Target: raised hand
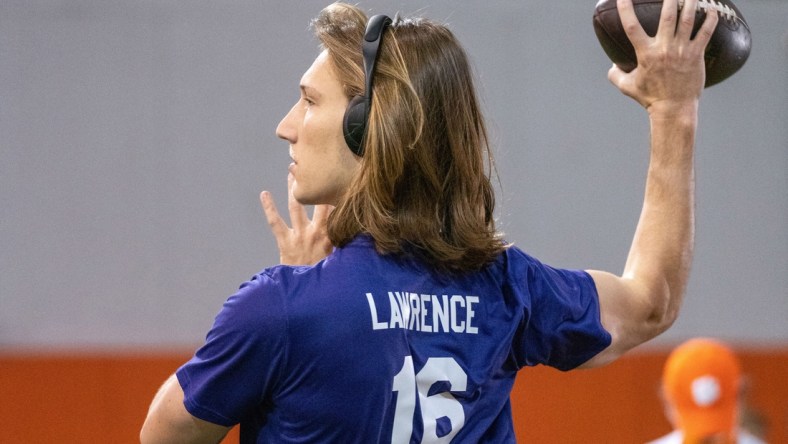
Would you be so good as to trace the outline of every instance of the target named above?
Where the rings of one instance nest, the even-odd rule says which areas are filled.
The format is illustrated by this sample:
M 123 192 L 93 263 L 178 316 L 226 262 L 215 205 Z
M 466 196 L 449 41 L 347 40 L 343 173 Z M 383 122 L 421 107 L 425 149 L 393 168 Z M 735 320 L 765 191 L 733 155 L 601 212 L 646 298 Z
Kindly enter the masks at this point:
M 332 250 L 332 246 L 327 234 L 326 227 L 327 218 L 334 207 L 327 205 L 315 205 L 311 221 L 308 216 L 305 207 L 294 199 L 292 190 L 293 182 L 293 176 L 288 174 L 288 208 L 292 228 L 288 226 L 279 213 L 270 192 L 264 190 L 260 195 L 260 201 L 268 223 L 276 240 L 280 255 L 280 263 L 288 265 L 311 265 L 326 257 Z
M 629 73 L 624 72 L 614 65 L 609 72 L 608 77 L 623 93 L 633 98 L 649 111 L 655 103 L 666 101 L 669 106 L 697 100 L 703 88 L 705 79 L 704 52 L 718 22 L 717 12 L 710 8 L 707 9 L 705 21 L 694 38 L 691 38 L 694 23 L 697 0 L 686 0 L 679 16 L 678 0 L 665 0 L 661 14 L 659 28 L 655 36 L 651 37 L 644 31 L 635 14 L 631 0 L 618 0 L 617 5 L 622 24 L 627 35 L 636 50 L 638 62 L 638 67 Z

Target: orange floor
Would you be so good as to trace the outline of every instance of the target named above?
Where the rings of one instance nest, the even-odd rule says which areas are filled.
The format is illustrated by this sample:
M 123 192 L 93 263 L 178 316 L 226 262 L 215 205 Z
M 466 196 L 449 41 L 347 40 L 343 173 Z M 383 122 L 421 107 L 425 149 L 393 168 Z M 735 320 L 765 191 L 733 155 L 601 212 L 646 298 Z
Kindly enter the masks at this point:
M 135 443 L 149 403 L 160 384 L 190 355 L 186 352 L 167 354 L 88 354 L 0 353 L 0 443 Z M 605 368 L 564 373 L 546 368 L 525 369 L 520 375 L 512 397 L 518 443 L 642 443 L 669 431 L 657 395 L 659 373 L 665 357 L 665 352 L 634 353 Z M 751 382 L 751 403 L 768 421 L 768 437 L 770 443 L 788 443 L 788 347 L 776 349 L 739 350 Z M 224 442 L 231 443 L 239 441 L 235 429 Z

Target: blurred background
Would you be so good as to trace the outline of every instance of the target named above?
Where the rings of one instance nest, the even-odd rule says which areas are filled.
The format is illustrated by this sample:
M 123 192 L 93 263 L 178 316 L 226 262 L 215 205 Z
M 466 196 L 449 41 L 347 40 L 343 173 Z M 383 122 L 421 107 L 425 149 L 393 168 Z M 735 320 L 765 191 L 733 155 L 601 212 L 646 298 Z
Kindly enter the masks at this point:
M 200 345 L 222 303 L 244 281 L 279 258 L 258 202 L 259 191 L 270 190 L 285 209 L 288 145 L 274 136 L 275 126 L 298 98 L 298 81 L 319 51 L 308 22 L 329 2 L 230 1 L 4 0 L 0 3 L 0 442 L 133 442 L 157 387 Z M 713 336 L 731 342 L 741 354 L 751 381 L 751 398 L 771 442 L 788 442 L 788 98 L 788 3 L 784 0 L 738 0 L 737 4 L 753 31 L 753 52 L 741 72 L 704 92 L 697 143 L 697 253 L 684 308 L 673 329 L 613 365 L 599 370 L 564 373 L 542 368 L 522 371 L 513 398 L 519 442 L 642 442 L 670 431 L 657 397 L 658 378 L 668 349 L 690 336 Z M 606 77 L 610 63 L 596 40 L 591 22 L 595 1 L 367 1 L 358 4 L 371 14 L 422 15 L 448 24 L 467 49 L 477 74 L 478 88 L 492 131 L 499 176 L 497 218 L 507 238 L 545 262 L 560 267 L 621 271 L 640 211 L 648 151 L 648 120 L 644 111 L 610 85 Z

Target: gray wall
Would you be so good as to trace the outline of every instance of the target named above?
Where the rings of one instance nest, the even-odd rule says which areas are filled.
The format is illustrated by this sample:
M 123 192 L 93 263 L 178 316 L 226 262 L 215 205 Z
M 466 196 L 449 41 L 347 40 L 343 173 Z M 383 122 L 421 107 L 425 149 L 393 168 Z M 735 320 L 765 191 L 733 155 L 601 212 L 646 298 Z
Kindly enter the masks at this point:
M 298 96 L 297 81 L 318 52 L 307 23 L 326 2 L 208 1 L 3 0 L 0 4 L 0 347 L 173 347 L 199 344 L 222 302 L 241 282 L 278 259 L 275 245 L 262 216 L 257 196 L 261 189 L 272 190 L 284 209 L 288 146 L 274 136 L 275 126 Z M 416 1 L 389 2 L 370 0 L 361 4 L 372 13 L 415 13 L 448 22 L 469 52 L 478 73 L 480 91 L 494 135 L 501 183 L 498 214 L 507 237 L 544 261 L 556 266 L 621 270 L 639 212 L 647 157 L 648 127 L 645 112 L 610 85 L 605 77 L 609 64 L 593 34 L 590 17 L 595 1 L 557 0 L 548 2 Z M 675 327 L 656 344 L 703 333 L 749 343 L 788 342 L 788 1 L 737 1 L 754 32 L 754 51 L 740 74 L 704 92 L 697 154 L 697 255 L 685 308 Z

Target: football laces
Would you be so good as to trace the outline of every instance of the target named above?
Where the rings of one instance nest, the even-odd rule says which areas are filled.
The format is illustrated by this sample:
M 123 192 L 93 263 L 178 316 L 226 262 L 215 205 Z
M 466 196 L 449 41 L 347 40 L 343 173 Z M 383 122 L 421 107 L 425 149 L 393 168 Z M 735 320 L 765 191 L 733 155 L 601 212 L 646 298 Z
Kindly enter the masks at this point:
M 716 11 L 719 16 L 730 21 L 736 20 L 739 18 L 735 10 L 729 6 L 715 0 L 698 0 L 698 2 L 696 10 L 702 10 L 706 11 L 711 10 Z M 683 0 L 679 0 L 679 9 L 683 8 L 685 1 Z

